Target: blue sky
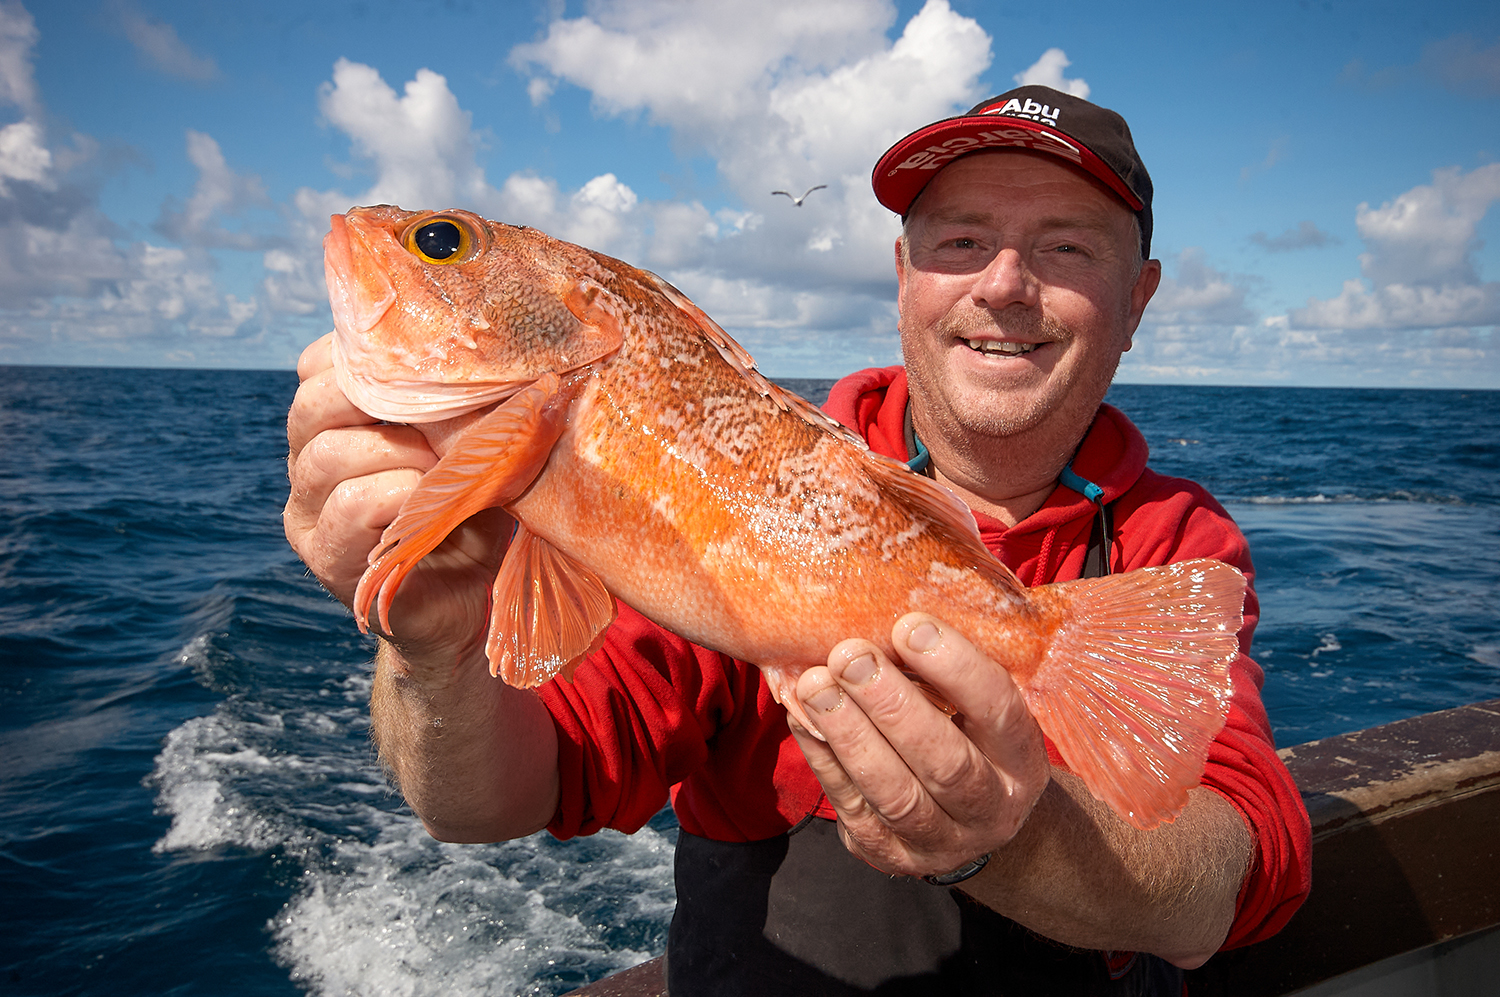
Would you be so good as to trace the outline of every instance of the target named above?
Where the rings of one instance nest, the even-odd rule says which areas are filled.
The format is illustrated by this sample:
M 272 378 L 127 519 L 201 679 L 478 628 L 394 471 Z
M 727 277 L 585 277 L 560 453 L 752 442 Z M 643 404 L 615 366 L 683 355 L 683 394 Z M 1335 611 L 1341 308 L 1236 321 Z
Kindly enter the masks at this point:
M 1026 80 L 1070 90 L 1125 113 L 1157 187 L 1155 252 L 1167 276 L 1119 373 L 1124 382 L 1500 387 L 1500 63 L 1500 11 L 1489 3 L 1022 4 L 937 0 L 824 0 L 433 3 L 422 0 L 216 4 L 129 0 L 0 1 L 0 220 L 9 250 L 0 254 L 0 363 L 289 368 L 303 345 L 330 327 L 319 247 L 329 213 L 380 200 L 412 208 L 466 207 L 505 221 L 530 224 L 657 271 L 683 289 L 745 344 L 771 376 L 835 376 L 859 366 L 897 362 L 891 246 L 898 226 L 869 193 L 869 168 L 900 134 Z M 770 191 L 828 184 L 799 207 Z

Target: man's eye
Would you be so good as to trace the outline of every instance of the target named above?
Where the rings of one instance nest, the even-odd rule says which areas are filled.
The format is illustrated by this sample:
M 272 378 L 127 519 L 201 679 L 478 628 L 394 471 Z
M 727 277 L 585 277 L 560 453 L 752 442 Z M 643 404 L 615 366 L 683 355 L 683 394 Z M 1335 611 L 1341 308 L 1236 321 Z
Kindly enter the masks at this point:
M 978 244 L 975 240 L 968 238 L 959 238 L 952 241 L 951 245 L 957 249 L 971 249 L 976 248 Z

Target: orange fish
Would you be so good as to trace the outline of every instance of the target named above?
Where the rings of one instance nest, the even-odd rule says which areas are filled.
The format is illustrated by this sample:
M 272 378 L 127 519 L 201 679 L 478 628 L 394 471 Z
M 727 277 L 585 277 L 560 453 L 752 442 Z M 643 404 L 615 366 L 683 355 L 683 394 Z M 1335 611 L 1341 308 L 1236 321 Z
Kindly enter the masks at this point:
M 1042 729 L 1092 793 L 1143 829 L 1174 818 L 1201 777 L 1209 744 L 1225 722 L 1245 589 L 1243 575 L 1218 561 L 1198 560 L 1102 578 L 1026 587 L 982 545 L 971 511 L 947 489 L 868 449 L 864 441 L 757 373 L 749 355 L 682 293 L 649 272 L 530 229 L 493 222 L 463 211 L 413 212 L 380 205 L 333 216 L 324 259 L 336 330 L 333 353 L 338 382 L 352 403 L 373 417 L 424 428 L 441 455 L 386 531 L 358 588 L 353 611 L 363 629 L 373 608 L 382 624 L 405 574 L 466 518 L 487 507 L 504 507 L 520 524 L 494 583 L 487 652 L 493 673 L 518 688 L 569 675 L 614 620 L 616 599 L 699 645 L 757 663 L 776 698 L 799 715 L 795 679 L 845 637 L 862 636 L 893 654 L 889 636 L 898 617 L 918 609 L 947 621 L 1012 674 Z

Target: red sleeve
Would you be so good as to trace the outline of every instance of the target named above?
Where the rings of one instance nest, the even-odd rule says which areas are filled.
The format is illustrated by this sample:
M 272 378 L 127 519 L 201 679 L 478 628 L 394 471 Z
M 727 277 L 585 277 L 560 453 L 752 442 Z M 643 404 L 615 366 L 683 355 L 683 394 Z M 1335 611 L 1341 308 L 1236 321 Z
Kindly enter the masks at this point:
M 1125 570 L 1197 557 L 1215 558 L 1240 568 L 1250 582 L 1240 640 L 1243 651 L 1232 667 L 1233 695 L 1226 725 L 1211 747 L 1203 784 L 1223 796 L 1241 814 L 1251 834 L 1254 851 L 1251 866 L 1238 898 L 1236 916 L 1222 948 L 1238 947 L 1271 937 L 1287 922 L 1309 893 L 1311 868 L 1311 829 L 1302 796 L 1276 752 L 1270 724 L 1261 700 L 1263 672 L 1247 653 L 1259 611 L 1253 585 L 1254 571 L 1245 539 L 1230 517 L 1206 491 L 1187 481 L 1162 478 L 1147 470 L 1139 487 L 1123 497 L 1117 517 Z
M 733 707 L 721 656 L 668 633 L 623 605 L 601 648 L 578 666 L 571 683 L 554 679 L 539 690 L 557 729 L 561 799 L 548 830 L 560 839 L 593 833 L 607 826 L 632 834 L 653 817 L 667 801 L 670 788 L 704 762 L 716 718 Z

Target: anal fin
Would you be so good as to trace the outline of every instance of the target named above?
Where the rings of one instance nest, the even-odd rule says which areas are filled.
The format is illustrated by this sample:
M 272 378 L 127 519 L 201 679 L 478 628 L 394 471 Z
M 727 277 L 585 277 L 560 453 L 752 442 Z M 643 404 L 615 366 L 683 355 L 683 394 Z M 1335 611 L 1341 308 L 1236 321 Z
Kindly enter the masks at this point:
M 597 575 L 519 524 L 493 586 L 490 629 L 486 647 L 492 673 L 515 688 L 533 688 L 559 674 L 569 680 L 580 659 L 597 648 L 617 613 L 616 601 Z
M 1052 584 L 1033 590 L 1038 597 L 1059 599 L 1065 616 L 1037 672 L 1022 687 L 1028 706 L 1069 767 L 1092 792 L 1129 823 L 1144 830 L 1174 819 L 1186 804 L 1189 790 L 1201 781 L 1209 746 L 1224 724 L 1232 692 L 1229 666 L 1236 659 L 1246 583 L 1239 570 L 1215 560 L 1199 559 L 1117 575 Z

